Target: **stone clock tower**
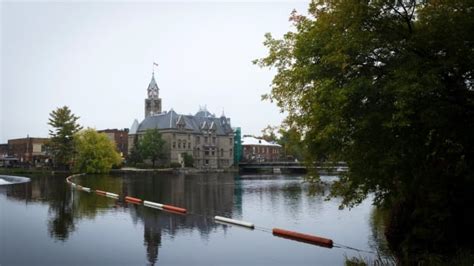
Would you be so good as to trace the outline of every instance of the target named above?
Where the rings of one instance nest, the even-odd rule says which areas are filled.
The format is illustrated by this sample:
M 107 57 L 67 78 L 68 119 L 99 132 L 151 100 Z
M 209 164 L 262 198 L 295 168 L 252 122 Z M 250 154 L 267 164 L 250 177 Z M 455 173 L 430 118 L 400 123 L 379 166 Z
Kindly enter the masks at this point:
M 159 99 L 159 89 L 154 77 L 154 73 L 147 89 L 147 94 L 148 98 L 146 99 L 145 100 L 145 118 L 152 115 L 160 114 L 162 111 L 162 101 L 160 97 Z

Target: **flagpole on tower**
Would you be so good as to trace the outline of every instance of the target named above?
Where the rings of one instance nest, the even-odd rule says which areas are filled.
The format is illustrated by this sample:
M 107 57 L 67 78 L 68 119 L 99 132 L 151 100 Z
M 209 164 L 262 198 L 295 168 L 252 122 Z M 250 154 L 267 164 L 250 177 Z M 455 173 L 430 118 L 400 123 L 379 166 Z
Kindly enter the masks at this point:
M 154 77 L 155 67 L 155 66 L 158 67 L 158 64 L 154 62 L 153 61 L 152 73 Z

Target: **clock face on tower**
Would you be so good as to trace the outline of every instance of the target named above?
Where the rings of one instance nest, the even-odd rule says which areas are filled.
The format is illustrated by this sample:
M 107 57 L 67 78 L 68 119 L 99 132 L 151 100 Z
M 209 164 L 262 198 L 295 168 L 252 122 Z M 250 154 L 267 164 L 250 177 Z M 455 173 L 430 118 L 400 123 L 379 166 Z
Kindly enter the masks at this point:
M 158 91 L 156 90 L 149 90 L 148 93 L 148 97 L 151 98 L 156 98 L 158 95 Z

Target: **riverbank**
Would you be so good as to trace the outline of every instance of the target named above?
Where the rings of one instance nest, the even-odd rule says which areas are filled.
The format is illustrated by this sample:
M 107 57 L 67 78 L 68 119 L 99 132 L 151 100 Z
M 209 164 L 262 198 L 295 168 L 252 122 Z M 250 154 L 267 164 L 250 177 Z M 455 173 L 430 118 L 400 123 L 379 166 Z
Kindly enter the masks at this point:
M 40 174 L 49 175 L 62 174 L 60 175 L 66 174 L 70 174 L 73 172 L 69 171 L 59 170 L 55 170 L 39 168 L 0 168 L 0 174 L 20 175 L 25 174 L 31 174 L 36 175 Z
M 224 169 L 209 169 L 187 168 L 162 168 L 158 169 L 154 168 L 146 168 L 148 169 L 129 167 L 122 167 L 124 168 L 117 169 L 113 169 L 112 168 L 111 173 L 149 173 L 147 172 L 155 173 L 159 172 L 166 173 L 179 173 L 188 174 L 209 173 L 237 173 L 238 169 L 234 168 Z
M 110 173 L 181 173 L 188 174 L 211 173 L 237 173 L 238 169 L 234 168 L 224 169 L 208 169 L 186 168 L 146 168 L 148 169 L 141 168 L 127 167 L 123 167 L 119 169 L 111 169 Z M 62 175 L 67 174 L 72 174 L 72 171 L 62 170 L 57 170 L 38 168 L 0 168 L 0 174 L 11 174 L 15 175 L 30 174 L 41 174 L 54 175 L 58 174 Z

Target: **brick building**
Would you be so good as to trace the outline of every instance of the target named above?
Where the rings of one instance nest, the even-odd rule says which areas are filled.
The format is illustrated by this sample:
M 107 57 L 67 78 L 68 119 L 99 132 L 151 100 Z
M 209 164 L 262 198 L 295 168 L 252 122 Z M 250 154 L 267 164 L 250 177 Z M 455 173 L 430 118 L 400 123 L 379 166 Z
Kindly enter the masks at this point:
M 0 158 L 3 158 L 8 156 L 8 150 L 9 152 L 8 144 L 6 143 L 4 144 L 0 144 Z
M 281 149 L 281 145 L 275 143 L 267 142 L 266 140 L 253 137 L 249 136 L 242 137 L 243 160 L 248 161 L 255 161 L 259 162 L 268 161 L 276 161 L 280 159 Z
M 128 136 L 129 130 L 126 128 L 122 130 L 116 129 L 110 129 L 98 130 L 99 133 L 105 133 L 108 137 L 116 146 L 117 150 L 121 155 L 122 157 L 126 157 L 128 154 Z
M 36 138 L 29 137 L 25 138 L 14 139 L 8 140 L 8 155 L 12 157 L 16 157 L 22 163 L 28 163 L 34 165 L 45 163 L 45 162 L 49 157 L 46 152 L 46 148 L 45 144 L 50 140 L 47 138 Z

